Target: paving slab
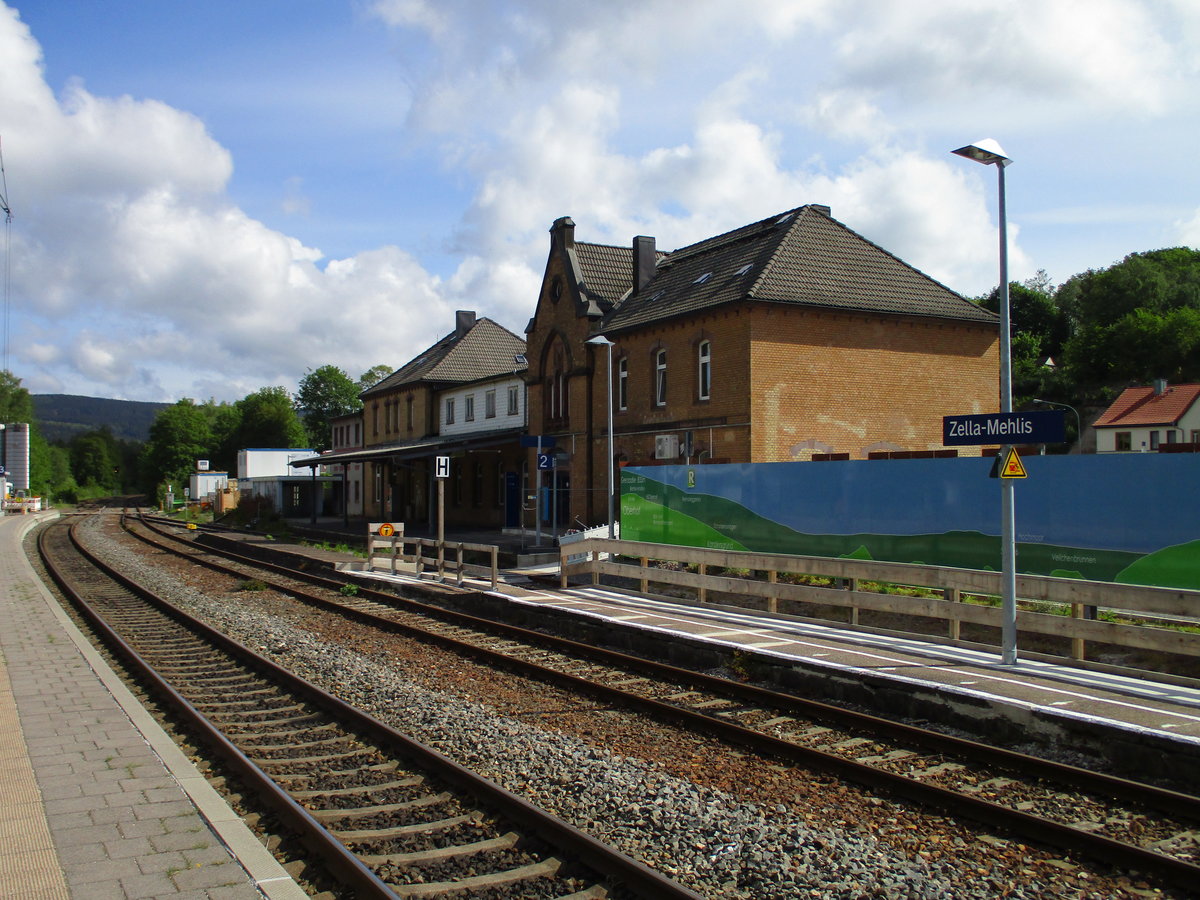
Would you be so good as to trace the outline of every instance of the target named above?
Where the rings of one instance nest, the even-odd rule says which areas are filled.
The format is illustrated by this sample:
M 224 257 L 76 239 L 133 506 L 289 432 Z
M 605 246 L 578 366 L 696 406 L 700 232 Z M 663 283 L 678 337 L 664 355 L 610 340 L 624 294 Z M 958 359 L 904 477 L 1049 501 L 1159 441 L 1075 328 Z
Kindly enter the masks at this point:
M 0 897 L 46 900 L 128 900 L 145 897 L 206 898 L 213 900 L 297 900 L 306 896 L 116 676 L 39 581 L 23 552 L 22 538 L 47 515 L 0 517 L 0 784 L 4 784 L 4 803 L 0 804 Z

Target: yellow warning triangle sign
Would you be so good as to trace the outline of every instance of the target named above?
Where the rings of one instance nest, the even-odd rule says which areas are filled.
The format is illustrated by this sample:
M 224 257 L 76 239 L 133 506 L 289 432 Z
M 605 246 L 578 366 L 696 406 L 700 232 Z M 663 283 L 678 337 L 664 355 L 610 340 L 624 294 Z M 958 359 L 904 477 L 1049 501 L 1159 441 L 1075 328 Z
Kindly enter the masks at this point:
M 1027 473 L 1015 448 L 1009 448 L 1001 466 L 1000 473 L 1000 478 L 1027 478 Z

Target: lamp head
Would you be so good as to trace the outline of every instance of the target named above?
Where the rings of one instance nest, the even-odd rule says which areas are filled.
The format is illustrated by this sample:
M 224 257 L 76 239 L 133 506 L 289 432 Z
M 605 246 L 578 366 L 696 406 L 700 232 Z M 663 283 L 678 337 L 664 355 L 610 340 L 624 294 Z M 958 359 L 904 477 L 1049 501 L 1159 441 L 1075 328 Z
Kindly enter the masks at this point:
M 615 344 L 602 335 L 598 335 L 584 341 L 586 344 L 602 346 L 611 346 Z
M 1007 155 L 996 140 L 987 138 L 952 151 L 955 154 L 985 164 L 995 164 L 1005 168 L 1013 162 Z

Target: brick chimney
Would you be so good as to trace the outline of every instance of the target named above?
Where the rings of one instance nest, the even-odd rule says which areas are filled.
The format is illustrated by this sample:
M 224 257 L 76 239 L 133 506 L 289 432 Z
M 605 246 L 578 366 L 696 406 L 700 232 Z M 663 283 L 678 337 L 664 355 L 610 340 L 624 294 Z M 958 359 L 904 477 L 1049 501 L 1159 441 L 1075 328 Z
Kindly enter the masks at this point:
M 648 236 L 636 236 L 633 240 L 632 252 L 633 256 L 633 287 L 635 292 L 641 290 L 651 279 L 655 273 L 656 261 L 656 241 L 654 237 Z
M 475 311 L 469 310 L 458 310 L 456 313 L 455 331 L 457 339 L 461 339 L 476 324 L 476 315 Z

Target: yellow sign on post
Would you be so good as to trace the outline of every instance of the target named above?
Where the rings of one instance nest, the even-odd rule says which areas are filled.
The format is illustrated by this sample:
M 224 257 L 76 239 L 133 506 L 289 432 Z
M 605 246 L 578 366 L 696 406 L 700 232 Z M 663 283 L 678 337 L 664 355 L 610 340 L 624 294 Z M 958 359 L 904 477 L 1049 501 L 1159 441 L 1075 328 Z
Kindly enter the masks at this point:
M 1006 479 L 1026 478 L 1027 474 L 1026 470 L 1021 461 L 1020 456 L 1015 448 L 1010 447 L 1006 455 L 1003 460 L 999 473 L 1001 478 Z
M 382 523 L 378 529 L 378 534 L 382 537 L 387 538 L 392 537 L 395 533 L 394 526 L 390 523 Z

